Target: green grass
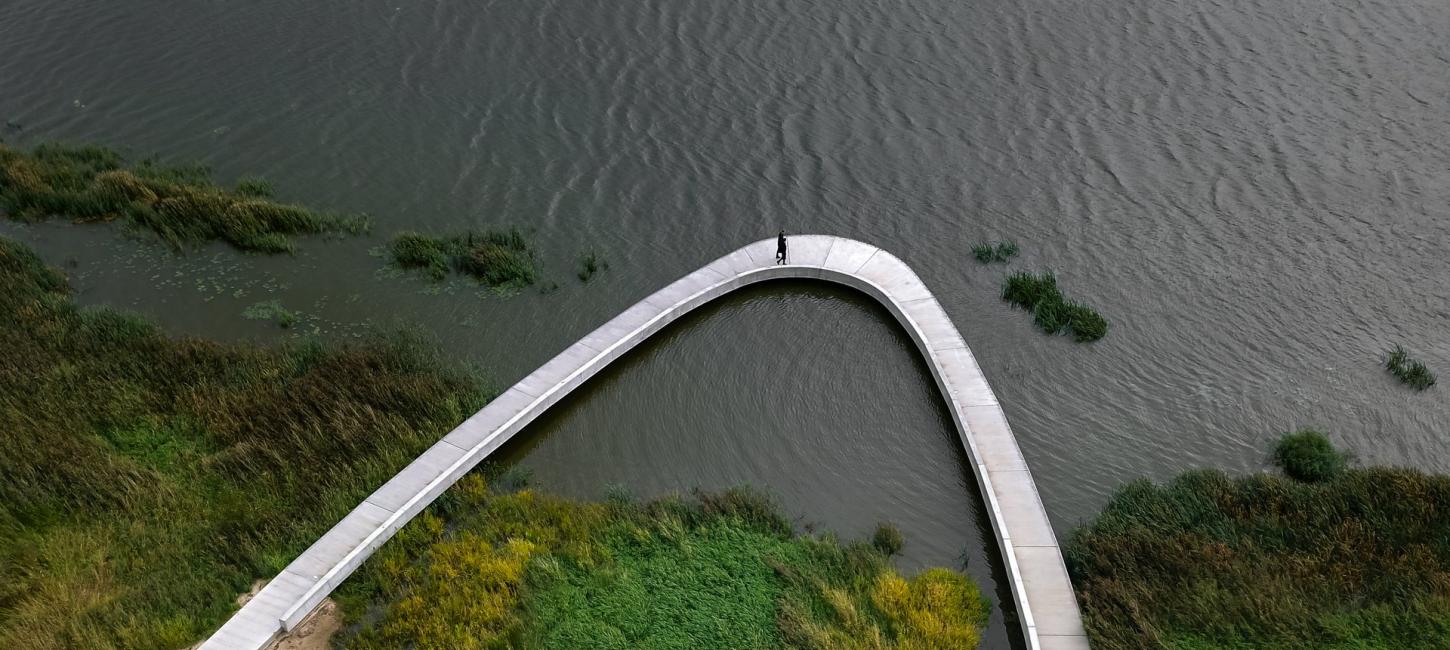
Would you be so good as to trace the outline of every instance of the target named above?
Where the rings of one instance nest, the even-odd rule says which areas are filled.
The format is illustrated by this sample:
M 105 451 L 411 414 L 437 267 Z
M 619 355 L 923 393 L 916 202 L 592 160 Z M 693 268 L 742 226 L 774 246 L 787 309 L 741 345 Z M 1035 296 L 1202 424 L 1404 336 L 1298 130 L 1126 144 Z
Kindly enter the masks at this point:
M 1120 490 L 1095 520 L 1072 533 L 1064 549 L 1094 648 L 1414 649 L 1450 647 L 1450 478 L 1400 468 L 1370 467 L 1317 472 L 1313 482 L 1272 474 L 1231 477 L 1213 470 L 1187 472 L 1164 486 L 1136 480 Z M 1320 436 L 1299 434 L 1286 437 L 1278 448 L 1340 464 L 1344 454 L 1320 445 Z
M 70 301 L 65 280 L 22 245 L 0 237 L 0 443 L 0 648 L 180 649 L 204 637 L 235 610 L 234 599 L 256 579 L 270 577 L 373 490 L 487 400 L 474 375 L 454 370 L 412 337 L 392 336 L 361 344 L 330 346 L 314 342 L 271 348 L 168 337 L 143 320 L 117 311 L 80 309 Z
M 1106 335 L 1108 323 L 1102 316 L 1087 306 L 1066 300 L 1057 285 L 1056 277 L 1050 272 L 1038 274 L 1018 272 L 1008 276 L 1004 282 L 1002 293 L 1003 300 L 1032 313 L 1034 322 L 1040 330 L 1051 335 L 1068 333 L 1078 342 L 1091 342 L 1099 340 Z
M 1288 476 L 1297 480 L 1308 482 L 1317 482 L 1333 479 L 1343 472 L 1347 465 L 1347 455 L 1335 449 L 1325 434 L 1314 430 L 1306 429 L 1298 432 L 1285 434 L 1276 445 L 1273 454 L 1275 464 Z
M 1436 383 L 1435 375 L 1422 363 L 1411 358 L 1402 346 L 1396 345 L 1386 357 L 1385 368 L 1402 383 L 1418 391 L 1422 391 L 1432 386 Z
M 264 179 L 245 178 L 232 191 L 213 183 L 209 169 L 199 166 L 163 166 L 152 158 L 131 165 L 117 152 L 101 147 L 46 144 L 25 152 L 0 144 L 0 211 L 14 219 L 30 221 L 59 218 L 85 222 L 123 221 L 134 227 L 153 233 L 177 250 L 196 242 L 222 241 L 242 250 L 267 253 L 290 252 L 295 248 L 292 236 L 335 232 L 356 233 L 367 229 L 366 219 L 318 212 L 269 200 L 273 189 Z
M 639 503 L 621 493 L 602 503 L 581 503 L 527 491 L 507 493 L 471 474 L 381 550 L 337 594 L 352 627 L 336 642 L 337 647 L 362 649 L 385 648 L 693 649 L 810 648 L 971 648 L 977 645 L 989 606 L 974 584 L 959 573 L 936 568 L 908 580 L 891 569 L 888 554 L 865 542 L 844 544 L 831 537 L 796 536 L 772 502 L 753 491 L 741 489 Z
M 608 265 L 596 252 L 592 250 L 581 255 L 579 262 L 579 269 L 577 275 L 581 281 L 587 283 L 600 271 L 608 267 Z
M 506 231 L 482 231 L 444 237 L 434 237 L 412 232 L 399 233 L 391 242 L 389 252 L 392 262 L 401 268 L 421 270 L 437 281 L 443 280 L 451 271 L 468 275 L 490 287 L 521 288 L 532 284 L 539 278 L 533 249 L 517 228 Z
M 282 306 L 279 301 L 274 300 L 255 303 L 247 307 L 243 313 L 244 318 L 251 320 L 273 320 L 283 329 L 292 327 L 299 320 L 299 314 Z
M 983 264 L 1004 263 L 1008 261 L 1019 253 L 1019 247 L 1015 242 L 1009 241 L 999 242 L 980 242 L 972 245 L 972 254 L 978 262 Z

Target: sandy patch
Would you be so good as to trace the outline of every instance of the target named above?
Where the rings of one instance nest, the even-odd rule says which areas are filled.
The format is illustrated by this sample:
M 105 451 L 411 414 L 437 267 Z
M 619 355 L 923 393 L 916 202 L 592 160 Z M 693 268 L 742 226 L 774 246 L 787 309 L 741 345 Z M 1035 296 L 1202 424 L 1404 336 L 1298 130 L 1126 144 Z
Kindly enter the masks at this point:
M 341 628 L 343 623 L 341 614 L 335 602 L 329 598 L 324 600 L 312 614 L 290 632 L 280 637 L 269 646 L 267 650 L 327 650 L 333 637 Z M 236 602 L 239 607 L 244 605 L 259 593 L 268 582 L 264 580 L 257 580 L 248 591 L 237 596 Z M 196 650 L 202 643 L 198 643 L 188 650 Z

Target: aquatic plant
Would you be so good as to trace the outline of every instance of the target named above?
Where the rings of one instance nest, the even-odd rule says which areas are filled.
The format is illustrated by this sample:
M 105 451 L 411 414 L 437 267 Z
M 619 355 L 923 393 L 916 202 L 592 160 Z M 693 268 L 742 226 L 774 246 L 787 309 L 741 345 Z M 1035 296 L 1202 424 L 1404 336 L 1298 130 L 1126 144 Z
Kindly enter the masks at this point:
M 1305 429 L 1297 432 L 1285 434 L 1275 446 L 1273 456 L 1275 464 L 1288 476 L 1297 480 L 1308 482 L 1318 482 L 1332 479 L 1342 473 L 1347 464 L 1347 458 L 1345 454 L 1335 449 L 1324 433 L 1310 429 Z
M 1422 362 L 1412 359 L 1402 346 L 1397 345 L 1386 355 L 1385 368 L 1402 383 L 1418 391 L 1422 391 L 1436 384 L 1436 377 Z
M 873 533 L 872 540 L 872 545 L 883 553 L 889 556 L 899 554 L 905 543 L 904 536 L 895 525 L 883 522 L 877 526 Z
M 299 315 L 295 312 L 284 308 L 279 301 L 272 300 L 256 303 L 247 307 L 243 313 L 244 318 L 251 320 L 273 320 L 282 328 L 289 328 L 297 322 Z
M 1105 336 L 1108 326 L 1106 319 L 1090 308 L 1079 303 L 1066 301 L 1058 287 L 1056 277 L 1050 272 L 1036 274 L 1025 272 L 1015 272 L 1005 279 L 1001 296 L 1004 300 L 1018 307 L 1032 312 L 1034 322 L 1044 333 L 1051 334 L 1070 333 L 1076 342 L 1090 342 L 1099 340 Z
M 834 537 L 796 536 L 772 500 L 749 488 L 671 497 L 643 503 L 621 496 L 604 504 L 576 502 L 528 491 L 501 493 L 475 472 L 452 487 L 447 505 L 426 511 L 376 554 L 336 595 L 354 627 L 337 644 L 349 648 L 441 647 L 594 648 L 975 648 L 990 606 L 975 585 L 960 573 L 936 568 L 908 580 L 892 570 L 888 554 L 867 543 L 840 544 Z
M 1119 489 L 1095 520 L 1071 533 L 1063 549 L 1094 648 L 1450 648 L 1450 540 L 1445 531 L 1450 518 L 1450 477 L 1400 468 L 1376 467 L 1323 471 L 1322 467 L 1337 467 L 1343 452 L 1324 453 L 1321 435 L 1288 436 L 1291 458 L 1307 457 L 1314 475 L 1329 478 L 1309 482 L 1270 473 L 1233 478 L 1216 469 L 1186 472 L 1164 486 L 1137 480 Z
M 0 238 L 0 429 L 6 436 L 0 448 L 0 648 L 101 648 L 146 650 L 187 647 L 213 630 L 235 609 L 235 598 L 255 580 L 272 576 L 366 496 L 486 401 L 487 394 L 474 374 L 454 368 L 413 335 L 387 335 L 360 343 L 331 345 L 310 340 L 275 348 L 168 337 L 145 320 L 119 311 L 79 308 L 70 301 L 64 278 L 14 240 Z
M 516 228 L 505 231 L 471 231 L 463 234 L 444 237 L 433 237 L 413 232 L 404 232 L 395 236 L 390 246 L 390 255 L 394 264 L 407 269 L 422 269 L 436 281 L 444 279 L 450 270 L 472 276 L 487 286 L 517 288 L 529 285 L 536 281 L 537 275 L 534 252 L 521 233 Z
M 152 158 L 129 166 L 118 152 L 101 147 L 42 144 L 27 153 L 0 144 L 0 211 L 13 219 L 35 221 L 58 217 L 87 222 L 120 220 L 156 235 L 176 250 L 191 242 L 222 241 L 242 250 L 270 253 L 288 252 L 294 249 L 293 236 L 334 232 L 355 233 L 367 230 L 366 218 L 322 213 L 269 200 L 272 187 L 259 179 L 244 179 L 233 191 L 214 184 L 209 169 L 201 166 L 163 166 Z
M 976 260 L 980 263 L 985 264 L 1006 262 L 1019 253 L 1019 247 L 1015 242 L 1009 241 L 999 242 L 980 242 L 972 245 L 972 252 Z
M 578 276 L 582 282 L 589 282 L 596 273 L 608 266 L 607 262 L 602 260 L 595 251 L 592 250 L 580 256 Z

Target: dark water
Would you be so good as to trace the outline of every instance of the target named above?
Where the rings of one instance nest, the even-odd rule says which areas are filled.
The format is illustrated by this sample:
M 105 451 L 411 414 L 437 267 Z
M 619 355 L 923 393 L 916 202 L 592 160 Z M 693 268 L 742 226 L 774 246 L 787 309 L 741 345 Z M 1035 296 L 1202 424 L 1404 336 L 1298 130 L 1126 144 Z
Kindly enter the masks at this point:
M 275 330 L 239 316 L 248 304 L 274 298 L 306 314 L 305 329 L 348 336 L 362 323 L 421 322 L 462 357 L 487 365 L 505 386 L 635 300 L 720 254 L 781 228 L 854 236 L 899 253 L 917 269 L 959 326 L 1001 398 L 1059 532 L 1089 516 L 1123 481 L 1205 465 L 1241 472 L 1263 469 L 1267 442 L 1287 428 L 1323 426 L 1364 460 L 1450 471 L 1450 403 L 1443 386 L 1418 395 L 1396 386 L 1378 365 L 1385 348 L 1399 342 L 1450 379 L 1450 3 L 1437 0 L 1347 0 L 915 2 L 452 2 L 7 0 L 0 9 L 0 117 L 23 126 L 3 133 L 9 142 L 92 141 L 214 165 L 222 179 L 262 172 L 287 199 L 375 216 L 373 237 L 308 243 L 295 258 L 254 258 L 212 248 L 171 259 L 108 228 L 0 225 L 70 268 L 84 302 L 122 305 L 153 315 L 173 330 L 229 338 L 275 338 Z M 617 481 L 644 491 L 745 481 L 767 484 L 805 519 L 853 533 L 886 516 L 908 530 L 912 564 L 980 556 L 973 494 L 921 365 L 879 311 L 851 295 L 808 286 L 777 286 L 722 303 L 592 385 L 517 452 L 549 483 L 583 493 Z M 438 231 L 503 224 L 532 228 L 560 292 L 506 297 L 381 273 L 369 250 L 399 228 Z M 1088 347 L 1040 335 L 995 296 L 1006 269 L 1054 269 L 1068 294 L 1095 306 L 1113 322 L 1108 339 Z M 1012 267 L 979 267 L 966 255 L 971 241 L 1012 237 L 1025 249 Z M 597 248 L 612 266 L 587 288 L 571 277 L 578 253 Z

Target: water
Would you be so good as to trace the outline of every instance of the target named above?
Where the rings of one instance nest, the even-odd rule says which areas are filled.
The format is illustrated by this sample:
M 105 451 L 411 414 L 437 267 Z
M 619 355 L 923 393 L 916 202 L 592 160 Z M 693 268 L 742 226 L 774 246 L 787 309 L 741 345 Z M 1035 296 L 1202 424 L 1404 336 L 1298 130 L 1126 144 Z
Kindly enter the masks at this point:
M 1146 0 L 983 2 L 415 2 L 97 2 L 10 0 L 0 14 L 0 113 L 8 142 L 92 141 L 214 165 L 222 179 L 262 172 L 288 200 L 375 215 L 373 237 L 307 242 L 296 258 L 245 257 L 215 246 L 172 259 L 109 228 L 0 225 L 69 270 L 83 302 L 124 306 L 153 315 L 171 330 L 232 339 L 277 337 L 277 329 L 239 317 L 246 305 L 275 298 L 307 315 L 301 329 L 348 337 L 366 323 L 421 322 L 461 357 L 487 366 L 505 386 L 642 296 L 739 245 L 784 229 L 854 236 L 902 255 L 933 289 L 970 344 L 1002 401 L 1059 533 L 1090 516 L 1122 482 L 1208 465 L 1242 473 L 1264 469 L 1267 443 L 1283 430 L 1320 425 L 1365 460 L 1450 472 L 1450 403 L 1441 387 L 1419 395 L 1395 385 L 1377 363 L 1398 342 L 1450 378 L 1450 75 L 1450 5 L 1432 0 L 1169 2 Z M 558 489 L 584 493 L 618 481 L 643 492 L 745 481 L 768 485 L 803 519 L 855 533 L 883 515 L 903 525 L 912 564 L 972 562 L 978 514 L 938 402 L 899 332 L 863 299 L 808 285 L 781 285 L 723 302 L 597 381 L 514 452 Z M 531 228 L 561 291 L 508 297 L 387 274 L 368 252 L 400 228 L 435 232 L 504 224 Z M 1054 269 L 1067 293 L 1098 308 L 1113 324 L 1105 341 L 1085 346 L 1041 335 L 995 296 L 1007 269 Z M 1009 267 L 980 267 L 969 259 L 970 242 L 1003 237 L 1023 244 L 1023 256 Z M 572 279 L 577 254 L 594 248 L 612 265 L 588 287 Z

